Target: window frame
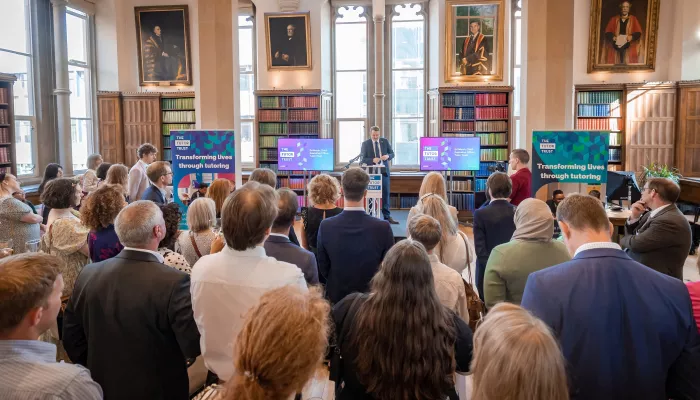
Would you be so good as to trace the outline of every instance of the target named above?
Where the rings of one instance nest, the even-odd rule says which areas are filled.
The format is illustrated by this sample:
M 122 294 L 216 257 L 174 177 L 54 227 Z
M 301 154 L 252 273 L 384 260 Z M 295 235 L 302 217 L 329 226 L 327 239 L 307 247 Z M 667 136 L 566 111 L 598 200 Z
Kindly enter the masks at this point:
M 27 179 L 36 178 L 39 174 L 38 167 L 38 143 L 36 131 L 37 121 L 37 115 L 36 100 L 38 92 L 38 84 L 35 71 L 38 59 L 33 55 L 37 54 L 37 41 L 34 35 L 36 25 L 33 0 L 23 0 L 25 8 L 26 39 L 28 44 L 27 49 L 30 51 L 27 53 L 9 49 L 0 48 L 0 54 L 7 53 L 25 57 L 27 58 L 27 82 L 32 86 L 27 92 L 29 95 L 29 103 L 28 108 L 30 111 L 30 115 L 19 115 L 15 110 L 14 117 L 14 137 L 15 148 L 17 144 L 17 124 L 21 121 L 26 121 L 30 123 L 31 148 L 33 167 L 28 174 L 19 174 L 16 150 L 13 156 L 13 162 L 18 178 L 23 179 Z
M 341 122 L 361 122 L 364 124 L 363 141 L 369 137 L 369 125 L 374 116 L 374 66 L 370 64 L 375 52 L 374 39 L 374 26 L 371 6 L 359 2 L 355 4 L 343 4 L 332 7 L 331 24 L 331 60 L 332 82 L 334 92 L 331 103 L 331 115 L 333 120 L 334 131 L 333 135 L 335 151 L 335 169 L 342 169 L 351 160 L 343 160 L 339 158 L 340 130 Z M 366 24 L 367 43 L 366 54 L 366 66 L 364 70 L 360 69 L 352 70 L 351 69 L 338 71 L 336 61 L 336 46 L 337 32 L 336 27 L 337 21 L 341 16 L 339 12 L 340 8 L 355 8 L 362 7 L 364 12 L 359 15 L 365 18 L 365 22 L 347 22 L 342 24 Z M 365 117 L 347 117 L 339 118 L 337 115 L 338 100 L 337 85 L 337 76 L 338 72 L 365 72 L 367 77 L 367 101 L 365 113 Z M 359 143 L 358 145 L 358 155 L 359 153 Z
M 384 120 L 385 132 L 384 136 L 391 143 L 395 150 L 395 144 L 394 120 L 413 120 L 417 117 L 394 118 L 394 94 L 393 90 L 394 82 L 394 71 L 423 71 L 423 85 L 426 94 L 423 103 L 423 116 L 419 118 L 422 119 L 423 133 L 419 138 L 427 135 L 429 127 L 428 112 L 429 70 L 429 16 L 428 3 L 420 1 L 407 1 L 409 2 L 393 3 L 386 6 L 385 33 L 385 53 L 384 51 L 385 78 L 384 82 L 385 88 L 385 93 L 391 94 L 385 97 L 385 122 Z M 396 11 L 396 6 L 406 6 L 411 7 L 418 4 L 422 9 L 416 14 L 422 16 L 424 41 L 423 56 L 423 68 L 397 69 L 393 69 L 393 29 L 394 17 L 398 15 Z M 394 163 L 391 170 L 400 171 L 419 171 L 419 164 L 400 164 Z
M 524 128 L 521 123 L 522 107 L 521 101 L 522 85 L 522 58 L 524 55 L 522 49 L 522 13 L 521 0 L 511 0 L 511 52 L 510 56 L 511 62 L 511 82 L 513 89 L 511 101 L 512 115 L 510 144 L 511 149 L 521 147 L 520 138 L 520 130 Z M 519 70 L 519 80 L 516 85 L 516 70 Z M 517 49 L 518 37 L 520 35 L 520 49 Z M 519 51 L 521 59 L 515 57 Z M 520 22 L 520 29 L 518 29 L 518 22 Z M 516 110 L 516 103 L 518 106 Z
M 257 100 L 256 92 L 258 85 L 257 62 L 257 31 L 255 11 L 239 10 L 237 16 L 244 17 L 253 24 L 249 26 L 244 26 L 238 25 L 238 44 L 237 49 L 240 49 L 240 33 L 242 29 L 250 30 L 252 40 L 252 72 L 241 72 L 239 67 L 239 82 L 242 75 L 252 75 L 254 88 L 253 86 L 254 99 Z M 257 125 L 256 121 L 257 117 L 257 104 L 253 103 L 253 119 L 243 118 L 242 113 L 239 113 L 241 127 L 245 123 L 252 123 L 252 129 L 251 133 L 253 142 L 253 162 L 245 162 L 241 161 L 241 168 L 245 171 L 252 171 L 257 166 L 258 152 Z M 242 106 L 242 101 L 239 100 L 239 111 Z M 238 63 L 240 67 L 240 56 Z M 240 94 L 240 86 L 238 89 Z
M 89 98 L 89 102 L 86 109 L 90 115 L 83 117 L 73 117 L 69 106 L 69 118 L 71 122 L 71 130 L 69 139 L 72 145 L 72 129 L 73 121 L 88 121 L 88 128 L 86 134 L 88 156 L 93 153 L 97 152 L 98 135 L 97 130 L 98 124 L 94 123 L 97 109 L 96 86 L 94 35 L 94 17 L 87 12 L 82 10 L 76 6 L 66 7 L 66 18 L 70 15 L 84 20 L 85 26 L 85 36 L 83 45 L 85 46 L 86 58 L 85 62 L 82 61 L 67 59 L 67 67 L 81 68 L 85 70 L 87 76 L 85 81 L 88 86 L 85 90 Z M 87 172 L 87 166 L 83 169 L 77 169 L 73 168 L 73 174 L 78 175 Z M 78 165 L 73 157 L 71 145 L 71 159 L 73 165 Z

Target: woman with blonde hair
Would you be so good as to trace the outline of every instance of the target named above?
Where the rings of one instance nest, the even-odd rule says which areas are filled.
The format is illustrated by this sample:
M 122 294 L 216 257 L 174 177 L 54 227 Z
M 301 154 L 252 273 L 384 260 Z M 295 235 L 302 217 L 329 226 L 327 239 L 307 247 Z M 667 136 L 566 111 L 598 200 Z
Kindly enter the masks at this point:
M 234 375 L 228 384 L 225 399 L 230 400 L 288 400 L 296 393 L 300 393 L 308 380 L 312 378 L 316 369 L 321 366 L 328 342 L 329 323 L 328 319 L 330 308 L 329 303 L 323 299 L 320 288 L 311 288 L 307 293 L 295 286 L 286 286 L 265 293 L 261 298 L 259 304 L 249 312 L 236 341 L 234 353 Z
M 229 180 L 222 178 L 218 178 L 213 181 L 209 187 L 207 193 L 207 197 L 215 201 L 216 218 L 221 218 L 221 210 L 226 199 L 230 195 L 233 190 L 233 186 Z
M 448 202 L 445 178 L 438 172 L 433 171 L 429 173 L 423 178 L 419 192 L 419 200 L 430 194 L 433 194 L 437 195 L 447 203 Z M 458 211 L 455 207 L 448 204 L 449 213 L 454 220 L 455 224 L 458 224 Z M 410 209 L 407 219 L 406 226 L 408 226 L 412 218 L 419 213 L 416 205 Z
M 341 213 L 343 209 L 335 205 L 340 197 L 340 185 L 337 179 L 327 174 L 321 174 L 312 178 L 307 187 L 310 202 L 310 206 L 302 210 L 302 219 L 303 225 L 301 239 L 301 243 L 302 247 L 309 250 L 316 255 L 317 251 L 317 236 L 321 221 L 327 218 L 335 216 Z
M 474 335 L 473 357 L 470 370 L 473 374 L 472 399 L 485 400 L 499 400 L 503 399 L 518 400 L 569 400 L 565 361 L 557 341 L 545 323 L 519 306 L 507 303 L 500 303 L 491 310 Z
M 212 229 L 216 219 L 216 211 L 214 199 L 206 198 L 196 198 L 189 206 L 187 210 L 187 218 L 188 232 L 184 232 L 178 236 L 176 247 L 176 251 L 184 256 L 190 265 L 194 266 L 197 261 L 202 257 L 209 254 L 212 244 L 217 236 Z
M 449 205 L 438 195 L 433 193 L 429 193 L 420 199 L 415 208 L 416 212 L 426 214 L 438 220 L 442 229 L 441 239 L 434 251 L 441 263 L 446 265 L 460 273 L 469 267 L 469 272 L 471 275 L 471 266 L 475 261 L 475 256 L 474 247 L 464 233 L 459 230 L 457 225 L 450 214 Z
M 86 167 L 87 165 L 87 170 L 83 176 L 83 182 L 82 184 L 84 193 L 90 193 L 96 190 L 98 185 L 98 179 L 96 175 L 96 171 L 100 164 L 102 164 L 103 160 L 102 156 L 99 154 L 92 154 L 87 158 Z
M 128 190 L 128 186 L 129 168 L 122 164 L 114 164 L 109 167 L 106 175 L 105 184 L 112 185 L 118 185 L 123 192 L 123 196 L 124 195 L 127 202 L 129 202 Z

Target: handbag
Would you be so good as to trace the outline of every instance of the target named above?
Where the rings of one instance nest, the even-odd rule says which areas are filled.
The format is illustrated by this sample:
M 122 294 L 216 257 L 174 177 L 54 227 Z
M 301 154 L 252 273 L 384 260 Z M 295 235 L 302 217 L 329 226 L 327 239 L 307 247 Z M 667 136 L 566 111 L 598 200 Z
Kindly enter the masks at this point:
M 359 293 L 352 302 L 349 309 L 343 317 L 340 325 L 342 326 L 341 331 L 337 332 L 338 336 L 335 346 L 333 346 L 330 363 L 329 380 L 335 381 L 335 392 L 337 396 L 344 386 L 343 367 L 343 359 L 340 346 L 344 342 L 346 332 L 349 330 L 348 323 L 353 321 L 357 312 L 359 301 L 360 299 L 366 297 Z
M 463 279 L 466 294 L 467 306 L 469 314 L 469 325 L 473 332 L 475 331 L 477 326 L 481 323 L 485 313 L 485 305 L 476 292 L 473 287 L 472 274 L 470 263 L 469 246 L 466 236 L 463 232 L 459 231 L 460 236 L 464 239 L 467 255 L 467 262 L 468 278 L 466 281 Z

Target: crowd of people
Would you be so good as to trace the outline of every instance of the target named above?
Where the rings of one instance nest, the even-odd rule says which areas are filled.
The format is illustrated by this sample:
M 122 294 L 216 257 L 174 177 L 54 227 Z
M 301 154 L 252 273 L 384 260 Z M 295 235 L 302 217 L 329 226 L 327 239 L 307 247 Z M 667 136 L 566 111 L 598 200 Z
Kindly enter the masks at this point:
M 682 268 L 690 246 L 690 228 L 675 204 L 680 188 L 667 178 L 648 179 L 628 221 L 621 244 L 611 242 L 612 227 L 599 198 L 555 191 L 550 202 L 531 198 L 527 151 L 513 150 L 510 163 L 515 175 L 495 172 L 487 179 L 488 202 L 474 212 L 474 242 L 460 229 L 456 209 L 448 204 L 445 179 L 439 173 L 427 173 L 408 217 L 406 239 L 397 242 L 389 222 L 368 216 L 364 207 L 370 177 L 363 169 L 350 167 L 339 180 L 327 174 L 316 175 L 308 184 L 310 205 L 301 211 L 301 230 L 294 232 L 299 202 L 293 190 L 281 187 L 273 170 L 257 168 L 240 188 L 224 178 L 198 184 L 187 197 L 187 230 L 181 230 L 182 210 L 172 199 L 172 170 L 168 162 L 156 161 L 156 147 L 146 143 L 137 150 L 138 161 L 131 169 L 91 154 L 81 180 L 62 176 L 60 164 L 49 165 L 41 185 L 41 211 L 32 210 L 13 175 L 0 173 L 0 221 L 3 233 L 13 239 L 13 255 L 0 258 L 0 398 L 17 399 L 205 399 L 250 400 L 300 398 L 300 392 L 325 362 L 338 399 L 472 399 L 476 400 L 655 399 L 700 399 L 700 285 L 682 283 Z M 26 250 L 38 242 L 40 253 Z

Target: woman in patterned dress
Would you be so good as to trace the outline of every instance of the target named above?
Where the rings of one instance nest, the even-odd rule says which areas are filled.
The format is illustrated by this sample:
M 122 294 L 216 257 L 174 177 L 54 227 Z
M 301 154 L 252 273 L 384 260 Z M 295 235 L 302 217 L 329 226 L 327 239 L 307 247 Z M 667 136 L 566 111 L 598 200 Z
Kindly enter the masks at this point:
M 40 230 L 42 217 L 33 213 L 31 208 L 25 203 L 13 197 L 13 193 L 20 191 L 20 186 L 15 176 L 11 174 L 0 173 L 0 233 L 0 239 L 12 239 L 13 243 L 12 249 L 15 254 L 24 252 L 26 241 L 40 240 Z
M 190 265 L 184 256 L 174 251 L 174 246 L 177 239 L 180 234 L 179 227 L 182 215 L 178 205 L 175 203 L 168 203 L 170 204 L 160 206 L 165 221 L 166 229 L 166 236 L 160 241 L 158 252 L 164 257 L 164 264 L 181 271 L 190 274 L 191 270 Z

